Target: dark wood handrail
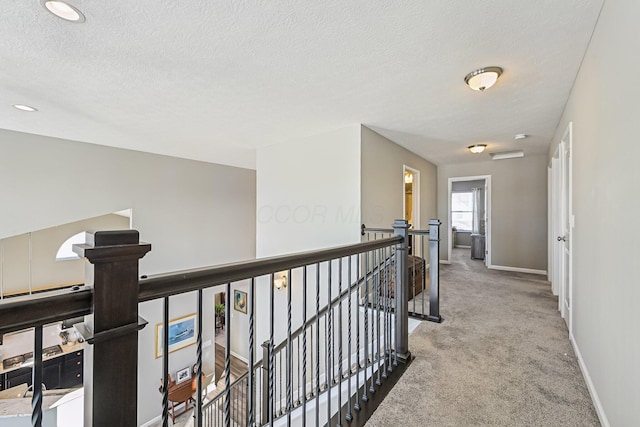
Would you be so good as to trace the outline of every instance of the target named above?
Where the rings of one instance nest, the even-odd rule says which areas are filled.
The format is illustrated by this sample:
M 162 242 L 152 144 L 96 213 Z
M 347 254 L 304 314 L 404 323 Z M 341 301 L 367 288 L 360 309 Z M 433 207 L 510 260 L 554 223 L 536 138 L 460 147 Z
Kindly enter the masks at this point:
M 0 302 L 0 334 L 4 334 L 33 327 L 65 320 L 90 314 L 92 305 L 92 289 L 86 286 L 76 286 L 72 288 L 21 297 L 14 297 Z
M 304 252 L 285 256 L 280 256 L 234 263 L 213 267 L 189 270 L 139 279 L 139 302 L 143 302 L 188 292 L 195 291 L 209 287 L 252 278 L 334 259 L 358 254 L 382 248 L 401 243 L 403 239 L 400 235 L 389 238 L 320 250 Z

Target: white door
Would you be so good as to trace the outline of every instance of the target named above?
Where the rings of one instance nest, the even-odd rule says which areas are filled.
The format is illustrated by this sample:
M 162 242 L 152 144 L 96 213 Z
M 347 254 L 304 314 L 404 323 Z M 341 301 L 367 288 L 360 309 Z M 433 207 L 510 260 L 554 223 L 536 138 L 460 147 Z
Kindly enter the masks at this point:
M 572 290 L 572 264 L 571 249 L 573 220 L 572 209 L 572 160 L 571 156 L 572 140 L 572 123 L 569 124 L 563 136 L 560 146 L 561 184 L 561 233 L 557 236 L 557 240 L 560 246 L 560 253 L 561 265 L 560 269 L 561 291 L 561 312 L 570 332 L 571 330 Z

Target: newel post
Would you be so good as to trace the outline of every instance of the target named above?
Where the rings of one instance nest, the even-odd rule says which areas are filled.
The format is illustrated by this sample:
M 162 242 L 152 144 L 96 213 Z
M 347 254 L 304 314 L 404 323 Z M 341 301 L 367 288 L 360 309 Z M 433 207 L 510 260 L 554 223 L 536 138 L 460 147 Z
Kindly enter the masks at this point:
M 408 245 L 409 241 L 408 236 L 409 223 L 405 220 L 396 220 L 393 224 L 394 234 L 403 238 L 403 241 L 396 246 L 395 259 L 396 273 L 394 290 L 395 306 L 395 322 L 396 344 L 396 351 L 399 359 L 404 362 L 408 361 L 410 357 L 408 345 L 408 293 L 409 289 L 408 276 Z
M 429 305 L 429 314 L 427 317 L 428 320 L 433 322 L 440 323 L 444 320 L 439 313 L 439 243 L 440 241 L 439 230 L 441 223 L 439 219 L 431 219 L 429 222 L 429 244 L 430 262 Z
M 137 398 L 138 331 L 147 324 L 138 315 L 138 262 L 151 248 L 151 244 L 139 243 L 139 233 L 134 230 L 96 232 L 87 234 L 87 244 L 74 245 L 74 251 L 82 257 L 86 257 L 93 266 L 87 266 L 86 285 L 93 287 L 93 313 L 85 318 L 85 324 L 75 325 L 90 346 L 85 346 L 85 370 L 92 374 L 84 376 L 85 398 L 85 416 L 84 425 L 96 427 L 109 426 L 137 426 Z

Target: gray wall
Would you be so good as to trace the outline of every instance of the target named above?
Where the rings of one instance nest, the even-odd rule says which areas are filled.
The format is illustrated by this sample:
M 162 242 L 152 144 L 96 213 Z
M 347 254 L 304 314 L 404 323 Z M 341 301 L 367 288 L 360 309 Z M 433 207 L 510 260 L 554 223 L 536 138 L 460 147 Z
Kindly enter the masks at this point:
M 445 232 L 448 215 L 448 178 L 491 175 L 491 205 L 489 222 L 491 222 L 491 263 L 495 266 L 541 270 L 547 270 L 547 183 L 546 156 L 528 156 L 524 158 L 438 166 L 438 216 L 443 220 L 443 231 L 441 235 L 440 258 L 446 261 L 448 256 L 449 233 Z
M 550 154 L 554 151 L 569 122 L 573 121 L 573 208 L 575 219 L 572 241 L 573 259 L 573 328 L 574 344 L 582 358 L 586 373 L 593 385 L 592 393 L 609 425 L 627 427 L 640 425 L 640 291 L 638 275 L 638 219 L 640 215 L 639 189 L 640 179 L 638 135 L 640 131 L 639 109 L 640 87 L 636 82 L 640 71 L 640 40 L 637 29 L 640 4 L 637 0 L 606 1 L 564 113 L 556 132 Z
M 361 144 L 361 177 L 362 184 L 361 193 L 361 204 L 362 222 L 369 227 L 378 227 L 389 228 L 395 219 L 402 219 L 404 216 L 402 211 L 404 194 L 403 189 L 404 181 L 403 164 L 420 171 L 420 228 L 427 229 L 429 219 L 436 218 L 436 166 L 428 161 L 409 151 L 366 127 L 362 125 Z
M 0 130 L 0 182 L 3 207 L 12 207 L 0 209 L 0 238 L 28 232 L 128 208 L 133 209 L 133 228 L 140 231 L 141 239 L 152 244 L 152 251 L 141 260 L 141 274 L 150 274 L 254 258 L 255 252 L 255 171 L 33 135 Z M 140 313 L 150 324 L 140 333 L 139 372 L 139 423 L 144 423 L 161 413 L 161 397 L 157 390 L 161 376 L 161 360 L 154 357 L 155 325 L 161 321 L 161 302 L 141 304 Z M 195 362 L 195 347 L 191 346 L 171 354 L 170 367 L 172 373 Z M 171 318 L 195 312 L 195 296 L 184 295 L 171 300 Z M 204 339 L 211 340 L 213 331 L 213 292 L 206 292 L 206 301 Z M 206 364 L 213 364 L 213 346 L 204 349 Z

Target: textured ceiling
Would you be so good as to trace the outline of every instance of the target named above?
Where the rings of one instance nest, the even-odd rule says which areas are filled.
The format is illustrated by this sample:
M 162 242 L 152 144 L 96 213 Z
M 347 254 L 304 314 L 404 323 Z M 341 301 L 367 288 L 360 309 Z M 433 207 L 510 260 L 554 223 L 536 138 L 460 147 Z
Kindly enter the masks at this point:
M 360 122 L 437 164 L 487 159 L 486 155 L 472 156 L 465 147 L 476 142 L 486 142 L 492 152 L 524 147 L 526 154 L 545 153 L 555 130 L 597 18 L 603 0 L 420 0 L 394 1 L 374 0 L 272 1 L 71 0 L 87 17 L 85 24 L 68 23 L 49 14 L 37 0 L 1 0 L 0 11 L 0 128 L 246 167 L 255 167 L 255 148 L 334 129 Z M 464 85 L 463 77 L 474 68 L 496 65 L 506 70 L 496 85 L 485 93 L 474 92 Z M 24 113 L 10 107 L 17 102 L 38 107 L 38 113 Z M 523 143 L 512 141 L 515 133 L 531 134 Z

